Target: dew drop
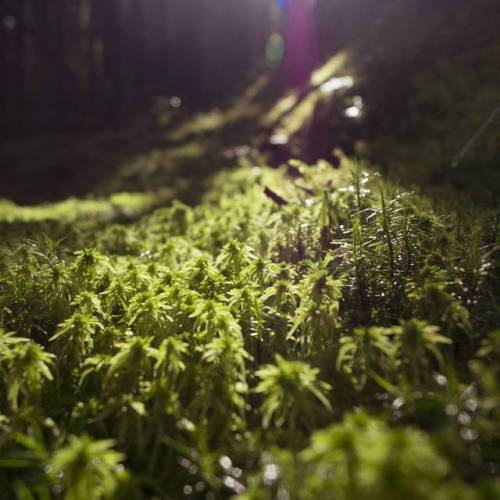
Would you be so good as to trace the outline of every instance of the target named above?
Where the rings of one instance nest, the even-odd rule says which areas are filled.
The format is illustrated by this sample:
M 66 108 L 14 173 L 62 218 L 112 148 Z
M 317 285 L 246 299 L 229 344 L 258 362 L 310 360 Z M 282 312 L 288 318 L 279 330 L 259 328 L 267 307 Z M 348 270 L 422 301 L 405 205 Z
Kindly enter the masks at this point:
M 465 404 L 466 409 L 472 412 L 476 411 L 478 407 L 478 402 L 474 399 L 468 399 Z
M 453 416 L 457 415 L 458 411 L 457 405 L 449 404 L 445 406 L 445 411 L 448 416 Z
M 405 401 L 403 398 L 399 397 L 393 401 L 392 405 L 395 410 L 398 410 L 404 405 Z
M 466 426 L 470 425 L 471 423 L 471 419 L 470 415 L 465 412 L 461 412 L 458 417 L 458 421 L 461 425 Z
M 447 379 L 444 375 L 440 374 L 436 374 L 435 373 L 434 378 L 436 382 L 439 386 L 444 387 L 447 385 Z
M 227 470 L 231 468 L 232 467 L 232 463 L 231 459 L 227 456 L 223 456 L 219 459 L 219 463 L 223 469 Z
M 468 442 L 476 440 L 478 436 L 477 432 L 469 428 L 465 428 L 460 431 L 460 434 L 463 440 L 468 441 Z
M 280 472 L 280 470 L 277 464 L 267 464 L 264 468 L 263 476 L 264 478 L 264 482 L 266 485 L 270 485 L 278 479 Z

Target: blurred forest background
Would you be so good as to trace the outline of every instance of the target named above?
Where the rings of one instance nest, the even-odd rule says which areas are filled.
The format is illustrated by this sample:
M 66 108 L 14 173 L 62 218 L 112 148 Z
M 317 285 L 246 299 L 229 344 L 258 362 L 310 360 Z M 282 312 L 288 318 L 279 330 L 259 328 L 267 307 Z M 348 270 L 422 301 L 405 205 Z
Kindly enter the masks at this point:
M 383 25 L 389 13 L 399 6 L 404 8 L 399 14 L 407 19 L 429 23 L 428 16 L 437 17 L 441 9 L 448 9 L 450 17 L 461 0 L 292 0 L 288 2 L 270 0 L 1 0 L 0 58 L 2 126 L 9 131 L 54 127 L 80 126 L 136 109 L 155 95 L 178 94 L 194 107 L 210 104 L 233 92 L 262 62 L 269 37 L 273 32 L 285 32 L 290 12 L 313 16 L 315 59 L 309 59 L 309 69 L 334 51 Z
M 500 72 L 500 2 L 493 0 L 264 0 L 0 0 L 0 166 L 2 170 L 1 196 L 27 202 L 95 192 L 95 179 L 145 150 L 177 144 L 172 133 L 151 124 L 154 108 L 163 96 L 172 108 L 183 106 L 175 118 L 190 116 L 195 112 L 228 109 L 239 99 L 244 106 L 250 106 L 253 123 L 293 87 L 311 105 L 297 128 L 303 134 L 301 147 L 290 148 L 286 154 L 310 161 L 335 147 L 369 160 L 408 183 L 438 184 L 448 180 L 460 189 L 481 191 L 481 203 L 496 204 L 500 182 L 497 165 L 499 120 L 493 122 L 474 147 L 481 155 L 465 155 L 461 170 L 449 170 L 455 158 L 499 104 Z M 351 123 L 338 121 L 330 103 L 308 100 L 310 72 L 344 49 L 349 52 L 347 68 L 357 79 L 351 95 L 364 97 L 363 116 Z M 232 133 L 225 129 L 218 138 L 219 149 L 244 143 L 260 147 L 263 141 L 251 143 L 257 131 L 244 128 L 235 133 L 236 118 L 231 120 Z M 268 83 L 251 102 L 245 102 L 245 89 L 264 75 Z M 105 130 L 107 144 L 87 137 Z M 317 149 L 313 156 L 300 153 L 300 149 Z M 110 138 L 115 130 L 128 132 Z M 198 147 L 207 138 L 197 137 Z M 29 186 L 34 180 L 37 193 Z
M 79 500 L 107 498 L 269 498 L 383 500 L 491 500 L 500 494 L 500 0 L 0 0 L 0 499 L 46 498 Z

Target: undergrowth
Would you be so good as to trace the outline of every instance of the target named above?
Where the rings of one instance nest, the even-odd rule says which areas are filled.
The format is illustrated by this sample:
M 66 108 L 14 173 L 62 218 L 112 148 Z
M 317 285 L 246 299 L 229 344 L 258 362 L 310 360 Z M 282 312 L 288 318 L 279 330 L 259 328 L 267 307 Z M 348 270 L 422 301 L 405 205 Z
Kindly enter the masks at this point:
M 360 167 L 345 164 L 339 171 L 322 162 L 314 168 L 295 162 L 293 180 L 282 171 L 248 166 L 216 176 L 202 203 L 192 208 L 177 201 L 135 221 L 80 225 L 78 220 L 47 224 L 25 220 L 31 212 L 11 212 L 0 251 L 0 498 L 192 498 L 305 499 L 488 499 L 500 496 L 499 330 L 499 217 L 486 214 L 481 223 L 435 212 L 425 200 L 390 186 Z

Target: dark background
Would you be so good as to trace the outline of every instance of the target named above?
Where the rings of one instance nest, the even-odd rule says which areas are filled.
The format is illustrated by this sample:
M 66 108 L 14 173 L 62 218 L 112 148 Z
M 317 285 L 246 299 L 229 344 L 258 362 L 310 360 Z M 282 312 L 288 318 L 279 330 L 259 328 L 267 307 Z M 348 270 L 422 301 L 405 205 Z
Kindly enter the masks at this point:
M 440 0 L 286 0 L 0 0 L 0 87 L 1 125 L 5 133 L 10 133 L 95 125 L 133 111 L 156 95 L 179 95 L 192 107 L 202 107 L 221 101 L 236 90 L 262 63 L 267 41 L 271 33 L 285 31 L 289 11 L 297 7 L 309 10 L 315 21 L 317 49 L 316 57 L 319 61 L 382 21 L 388 9 L 403 3 L 409 17 L 427 4 L 433 8 L 457 2 Z
M 310 72 L 344 48 L 349 56 L 348 69 L 357 79 L 351 94 L 364 97 L 364 115 L 358 122 L 338 121 L 331 109 L 342 112 L 349 101 L 335 98 L 328 104 L 322 99 L 297 135 L 307 162 L 339 146 L 349 155 L 368 160 L 396 181 L 431 188 L 451 185 L 459 200 L 472 195 L 474 202 L 497 207 L 500 197 L 500 117 L 495 118 L 462 157 L 458 168 L 452 168 L 454 160 L 500 104 L 500 0 L 0 0 L 0 197 L 30 203 L 100 192 L 96 186 L 118 186 L 124 190 L 142 190 L 173 182 L 176 177 L 194 172 L 196 177 L 226 164 L 220 160 L 227 148 L 243 144 L 263 146 L 273 131 L 261 129 L 258 118 L 271 108 L 291 85 L 307 98 Z M 206 112 L 209 121 L 213 110 L 224 118 L 212 136 L 201 130 L 179 142 L 171 132 L 179 125 L 197 117 L 197 112 Z M 169 172 L 142 185 L 133 175 L 127 184 L 113 180 L 137 158 L 148 166 L 136 170 Z M 266 48 L 273 33 L 286 39 L 282 64 L 266 64 Z M 245 103 L 245 90 L 265 74 L 270 83 L 249 103 Z M 307 18 L 309 33 L 291 41 L 289 36 L 297 15 Z M 179 96 L 183 102 L 180 110 L 170 110 L 163 97 Z M 235 117 L 235 111 L 251 104 L 250 116 Z M 301 155 L 290 148 L 274 160 Z M 167 122 L 154 113 L 159 101 Z M 308 54 L 303 60 L 299 53 L 307 45 Z M 189 159 L 179 162 L 178 151 Z

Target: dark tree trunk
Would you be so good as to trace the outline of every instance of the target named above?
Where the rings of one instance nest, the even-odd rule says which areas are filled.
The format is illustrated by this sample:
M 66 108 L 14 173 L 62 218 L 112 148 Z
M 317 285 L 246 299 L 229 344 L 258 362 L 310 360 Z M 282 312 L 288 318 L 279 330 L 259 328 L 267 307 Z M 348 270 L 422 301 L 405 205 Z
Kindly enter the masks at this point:
M 50 19 L 53 44 L 53 52 L 51 68 L 52 72 L 51 99 L 50 98 L 51 107 L 56 127 L 60 128 L 65 126 L 67 115 L 67 80 L 68 76 L 65 65 L 65 30 L 66 12 L 64 0 L 54 0 L 53 7 L 53 11 Z
M 157 88 L 160 94 L 165 94 L 168 87 L 168 81 L 170 61 L 168 55 L 168 31 L 167 27 L 168 19 L 168 9 L 166 0 L 157 0 L 156 5 L 157 14 L 156 21 L 157 46 L 156 55 L 156 66 L 158 69 L 158 82 L 159 84 Z
M 97 27 L 97 20 L 96 13 L 98 0 L 86 0 L 89 9 L 88 18 L 88 25 L 86 26 L 85 41 L 86 49 L 85 53 L 87 72 L 87 100 L 90 107 L 95 104 L 97 93 L 97 76 L 94 49 Z
M 146 70 L 144 47 L 145 43 L 144 31 L 144 2 L 141 0 L 131 0 L 127 18 L 127 22 L 129 37 L 127 45 L 127 55 L 129 59 L 129 86 L 130 98 L 135 99 L 144 95 L 144 86 L 146 78 L 145 71 Z
M 23 27 L 25 18 L 25 11 L 26 5 L 25 0 L 17 0 L 17 13 L 18 17 L 16 21 L 14 58 L 15 64 L 14 68 L 15 76 L 15 89 L 16 115 L 20 116 L 25 111 L 26 95 L 26 34 L 22 27 Z
M 0 24 L 0 73 L 2 76 L 0 79 L 0 106 L 3 110 L 7 110 L 8 92 L 8 81 L 9 75 L 7 57 L 7 39 L 6 30 L 2 24 Z
M 102 21 L 100 37 L 103 44 L 103 72 L 104 82 L 106 86 L 106 96 L 108 110 L 114 115 L 119 108 L 123 99 L 122 56 L 122 46 L 121 0 L 108 0 L 102 3 Z

